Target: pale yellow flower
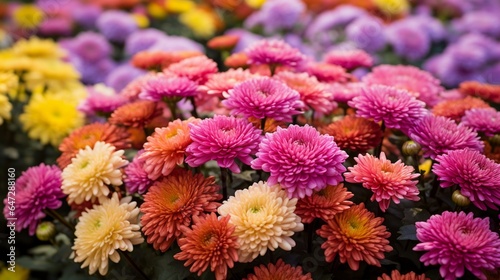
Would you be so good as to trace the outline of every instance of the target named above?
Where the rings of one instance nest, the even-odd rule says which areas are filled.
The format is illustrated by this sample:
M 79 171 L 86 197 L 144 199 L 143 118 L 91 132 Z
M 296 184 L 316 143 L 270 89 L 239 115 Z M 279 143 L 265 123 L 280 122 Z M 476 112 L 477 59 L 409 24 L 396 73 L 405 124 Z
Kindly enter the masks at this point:
M 404 14 L 408 12 L 410 7 L 410 6 L 407 0 L 374 0 L 374 2 L 373 2 L 378 9 L 385 14 L 389 16 L 392 16 Z
M 27 89 L 32 90 L 38 87 L 49 88 L 66 88 L 68 84 L 76 82 L 80 77 L 80 75 L 74 67 L 70 64 L 59 60 L 51 59 L 33 59 L 29 71 L 22 77 L 25 81 Z
M 0 125 L 2 125 L 4 121 L 5 120 L 9 120 L 11 119 L 11 115 L 12 105 L 9 101 L 8 97 L 5 95 L 0 94 Z
M 195 8 L 183 13 L 179 16 L 179 21 L 185 25 L 193 31 L 196 36 L 201 37 L 207 38 L 211 36 L 215 33 L 216 29 L 216 20 L 215 15 L 211 12 L 204 9 L 199 8 Z
M 240 262 L 250 262 L 256 258 L 259 254 L 264 255 L 268 249 L 272 251 L 279 247 L 284 250 L 288 251 L 295 246 L 295 241 L 290 237 L 296 232 L 302 231 L 304 227 L 299 216 L 294 213 L 296 206 L 297 198 L 289 199 L 285 191 L 282 190 L 279 185 L 269 186 L 266 182 L 255 183 L 247 189 L 236 191 L 235 196 L 230 198 L 219 207 L 218 213 L 223 216 L 230 215 L 230 223 L 236 227 L 234 235 L 238 236 L 238 242 L 240 246 L 238 253 Z
M 21 5 L 17 8 L 15 10 L 12 17 L 16 25 L 17 25 L 23 28 L 33 29 L 39 26 L 39 24 L 43 21 L 45 16 L 43 11 L 39 9 L 36 5 L 26 4 L 28 5 Z
M 18 85 L 18 76 L 16 75 L 11 71 L 6 71 L 8 72 L 0 72 L 0 94 L 3 94 L 7 93 L 11 94 L 16 91 L 17 91 Z
M 25 56 L 33 58 L 58 58 L 62 57 L 66 54 L 64 50 L 58 46 L 58 44 L 52 40 L 48 39 L 40 39 L 36 37 L 32 37 L 28 40 L 23 39 L 19 41 L 12 47 L 12 51 L 18 56 Z
M 186 12 L 195 8 L 196 5 L 197 4 L 190 0 L 169 0 L 165 2 L 165 7 L 168 12 L 175 13 L 181 13 Z
M 118 186 L 122 184 L 123 174 L 121 168 L 128 164 L 128 161 L 122 158 L 124 151 L 122 150 L 115 151 L 115 147 L 105 142 L 97 141 L 93 148 L 87 146 L 86 148 L 79 151 L 75 158 L 72 159 L 72 163 L 65 168 L 62 173 L 62 180 L 63 178 L 62 189 L 63 193 L 67 194 L 69 203 L 81 204 L 85 201 L 94 201 L 107 197 L 110 192 L 109 186 Z
M 246 4 L 255 9 L 258 9 L 263 6 L 266 2 L 266 0 L 245 0 Z

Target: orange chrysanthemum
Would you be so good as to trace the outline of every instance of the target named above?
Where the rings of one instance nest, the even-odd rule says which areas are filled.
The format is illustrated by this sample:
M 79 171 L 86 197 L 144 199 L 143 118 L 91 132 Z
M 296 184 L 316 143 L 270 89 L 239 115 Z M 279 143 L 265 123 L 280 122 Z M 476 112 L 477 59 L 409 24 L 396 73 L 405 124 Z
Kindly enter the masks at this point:
M 316 233 L 327 240 L 320 246 L 325 250 L 325 257 L 328 262 L 332 262 L 338 253 L 341 263 L 347 263 L 352 270 L 359 270 L 359 262 L 364 261 L 370 265 L 381 266 L 379 260 L 384 259 L 384 252 L 389 252 L 393 250 L 389 243 L 390 232 L 388 232 L 386 227 L 382 225 L 384 218 L 377 217 L 366 209 L 363 202 L 346 210 L 336 215 L 318 230 Z
M 390 276 L 386 274 L 381 275 L 383 276 L 377 278 L 377 280 L 431 280 L 425 276 L 425 274 L 419 275 L 418 275 L 414 272 L 410 272 L 406 274 L 402 275 L 399 271 L 395 270 L 393 270 Z
M 215 212 L 220 203 L 215 202 L 223 197 L 218 193 L 219 187 L 215 183 L 214 177 L 205 178 L 202 174 L 193 174 L 189 171 L 178 169 L 170 175 L 154 183 L 144 197 L 144 203 L 140 206 L 141 211 L 144 215 L 140 218 L 144 233 L 147 238 L 147 242 L 153 245 L 154 249 L 165 252 L 181 234 L 181 227 L 190 225 L 193 218 L 198 216 L 205 212 Z
M 277 126 L 278 127 L 286 128 L 286 123 L 281 121 L 277 121 L 271 118 L 267 118 L 265 119 L 264 132 L 267 133 L 267 132 L 271 133 L 275 132 L 277 130 Z M 262 124 L 262 120 L 252 117 L 251 116 L 248 120 L 254 125 L 254 127 L 261 129 Z
M 198 56 L 203 54 L 197 51 L 141 51 L 133 56 L 131 62 L 134 66 L 141 69 L 161 71 L 163 69 L 174 63 L 179 62 L 186 58 Z
M 223 35 L 215 37 L 208 41 L 207 46 L 212 49 L 221 50 L 225 50 L 233 48 L 238 42 L 239 40 L 239 36 L 235 35 Z
M 305 280 L 311 280 L 313 279 L 310 273 L 304 274 L 301 266 L 293 267 L 286 263 L 281 259 L 279 259 L 276 264 L 261 265 L 254 268 L 254 273 L 249 275 L 242 280 Z
M 439 103 L 433 107 L 432 112 L 434 115 L 447 117 L 456 121 L 460 121 L 465 114 L 465 112 L 471 109 L 476 108 L 490 108 L 490 106 L 484 101 L 482 99 L 468 96 L 463 99 L 453 100 L 446 100 Z
M 330 135 L 334 137 L 334 140 L 341 149 L 346 149 L 357 152 L 363 153 L 376 146 L 379 145 L 382 138 L 382 132 L 380 126 L 376 123 L 370 120 L 361 117 L 351 116 L 347 116 L 340 120 L 320 128 L 321 133 Z
M 296 207 L 295 213 L 300 216 L 303 223 L 311 223 L 315 218 L 319 218 L 327 222 L 332 219 L 334 215 L 350 208 L 353 203 L 354 202 L 347 200 L 353 197 L 353 194 L 346 189 L 342 183 L 334 187 L 330 185 L 319 191 L 315 191 L 311 196 L 307 196 L 301 199 L 299 199 Z
M 237 237 L 234 235 L 235 227 L 229 224 L 229 216 L 218 219 L 214 213 L 203 217 L 193 216 L 194 226 L 190 229 L 184 226 L 182 230 L 185 237 L 179 239 L 179 244 L 181 252 L 174 255 L 174 258 L 181 261 L 185 260 L 185 266 L 191 266 L 190 271 L 195 272 L 200 276 L 209 266 L 211 271 L 215 273 L 215 278 L 218 280 L 226 279 L 228 268 L 232 268 L 238 259 L 237 250 L 239 246 L 237 242 Z
M 239 52 L 241 53 L 235 53 L 226 58 L 224 62 L 224 65 L 230 68 L 247 68 L 248 66 L 248 61 L 249 59 L 247 54 L 243 52 Z
M 468 81 L 460 84 L 459 89 L 461 93 L 482 98 L 482 99 L 491 101 L 496 103 L 500 103 L 500 85 L 487 84 L 474 81 Z
M 182 164 L 184 161 L 185 151 L 188 145 L 192 143 L 190 136 L 190 132 L 189 123 L 198 123 L 198 119 L 191 118 L 184 121 L 178 119 L 169 123 L 167 127 L 160 128 L 156 128 L 152 136 L 147 137 L 147 141 L 144 145 L 144 152 L 139 158 L 145 162 L 144 169 L 147 172 L 150 179 L 155 180 L 161 176 L 166 176 L 170 174 L 176 166 Z
M 71 159 L 77 155 L 80 149 L 84 149 L 87 145 L 93 148 L 96 142 L 100 141 L 108 143 L 116 147 L 116 150 L 120 150 L 130 148 L 129 135 L 124 128 L 119 127 L 106 123 L 96 123 L 87 125 L 75 130 L 67 137 L 63 141 L 58 148 L 62 153 L 57 162 L 61 169 L 63 169 L 71 163 Z
M 162 114 L 162 109 L 157 102 L 150 101 L 144 100 L 140 100 L 132 103 L 126 104 L 116 109 L 112 114 L 108 121 L 113 124 L 125 126 L 130 127 L 134 127 L 141 128 L 146 126 L 154 119 Z

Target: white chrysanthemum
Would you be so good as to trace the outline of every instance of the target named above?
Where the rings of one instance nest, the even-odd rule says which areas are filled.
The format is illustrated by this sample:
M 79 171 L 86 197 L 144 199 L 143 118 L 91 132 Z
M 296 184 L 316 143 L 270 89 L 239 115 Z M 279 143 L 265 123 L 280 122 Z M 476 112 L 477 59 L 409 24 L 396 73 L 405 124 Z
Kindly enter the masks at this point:
M 85 201 L 95 201 L 98 199 L 106 197 L 110 192 L 109 185 L 118 186 L 122 184 L 123 173 L 120 168 L 129 163 L 121 157 L 125 151 L 121 150 L 115 151 L 115 147 L 107 143 L 99 141 L 95 143 L 94 148 L 87 147 L 80 150 L 76 157 L 72 159 L 72 163 L 65 168 L 62 173 L 63 182 L 62 187 L 63 193 L 67 194 L 69 203 L 81 204 Z
M 72 248 L 74 251 L 71 257 L 77 262 L 83 262 L 81 268 L 89 267 L 89 273 L 92 274 L 98 270 L 101 275 L 105 275 L 108 270 L 108 258 L 117 264 L 121 258 L 118 250 L 133 252 L 133 245 L 141 244 L 144 240 L 141 235 L 139 223 L 139 217 L 140 209 L 136 207 L 137 203 L 131 202 L 131 196 L 120 200 L 115 192 L 111 199 L 107 199 L 100 205 L 96 205 L 93 209 L 83 213 L 76 227 L 75 236 L 75 242 Z
M 296 232 L 302 231 L 304 227 L 299 217 L 294 212 L 297 202 L 297 198 L 289 199 L 285 191 L 281 190 L 279 185 L 270 186 L 266 183 L 261 181 L 252 185 L 248 189 L 236 191 L 235 196 L 230 198 L 219 207 L 218 213 L 223 216 L 230 215 L 230 219 L 229 223 L 235 225 L 236 229 L 234 234 L 238 236 L 238 242 L 240 246 L 238 253 L 240 262 L 249 262 L 256 258 L 259 254 L 264 255 L 269 248 L 272 251 L 279 247 L 287 251 L 294 247 L 295 243 L 291 236 Z

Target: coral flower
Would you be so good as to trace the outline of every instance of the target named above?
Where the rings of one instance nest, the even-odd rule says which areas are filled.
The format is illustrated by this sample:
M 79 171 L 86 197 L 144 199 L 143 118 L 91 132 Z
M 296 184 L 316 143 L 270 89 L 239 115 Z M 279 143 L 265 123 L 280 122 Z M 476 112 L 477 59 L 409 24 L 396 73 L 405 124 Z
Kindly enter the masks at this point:
M 348 155 L 337 146 L 332 136 L 326 135 L 321 135 L 315 128 L 308 125 L 301 127 L 293 124 L 286 129 L 279 127 L 275 133 L 267 134 L 260 144 L 256 159 L 252 161 L 251 168 L 260 169 L 271 173 L 268 180 L 269 184 L 280 184 L 287 192 L 290 197 L 297 197 L 301 198 L 312 195 L 313 191 L 318 191 L 330 185 L 336 185 L 343 181 L 341 174 L 347 169 L 342 165 Z
M 74 251 L 73 257 L 75 262 L 83 262 L 82 268 L 89 266 L 89 274 L 93 274 L 98 270 L 101 275 L 107 274 L 109 261 L 110 260 L 116 263 L 120 262 L 120 256 L 119 251 L 133 251 L 133 245 L 142 244 L 144 240 L 141 235 L 139 221 L 138 217 L 140 212 L 136 206 L 137 202 L 131 202 L 131 196 L 120 200 L 115 192 L 111 199 L 107 199 L 100 205 L 94 206 L 94 208 L 83 213 L 76 226 L 74 246 L 72 248 Z
M 253 79 L 243 82 L 236 86 L 226 95 L 227 99 L 222 101 L 223 105 L 230 109 L 232 114 L 237 115 L 242 115 L 247 118 L 254 117 L 259 119 L 270 118 L 280 121 L 292 122 L 292 115 L 300 114 L 304 105 L 300 98 L 300 94 L 296 91 L 290 88 L 283 83 L 272 79 L 263 77 Z
M 346 71 L 343 67 L 326 63 L 312 62 L 307 65 L 306 70 L 310 75 L 315 76 L 318 80 L 322 82 L 333 83 L 333 82 L 344 83 L 349 80 L 351 76 Z
M 320 132 L 326 134 L 333 136 L 338 146 L 343 150 L 349 150 L 359 152 L 365 152 L 377 146 L 380 142 L 382 138 L 382 132 L 380 126 L 376 123 L 370 120 L 364 118 L 353 116 L 347 116 L 342 119 L 320 128 Z
M 247 189 L 236 191 L 235 196 L 231 197 L 218 208 L 218 213 L 225 217 L 230 216 L 230 223 L 236 227 L 235 234 L 238 238 L 238 242 L 240 246 L 238 253 L 240 262 L 250 262 L 260 255 L 263 256 L 268 249 L 272 251 L 279 247 L 284 250 L 289 251 L 296 245 L 295 241 L 291 238 L 295 232 L 299 232 L 303 230 L 303 225 L 300 221 L 300 217 L 293 213 L 296 207 L 297 199 L 289 199 L 284 191 L 280 189 L 279 185 L 269 185 L 261 180 L 259 183 L 255 183 Z
M 108 121 L 113 124 L 118 125 L 141 128 L 145 127 L 157 117 L 162 115 L 162 109 L 157 102 L 150 101 L 146 100 L 139 100 L 134 102 L 124 105 L 116 109 L 112 114 Z
M 434 115 L 447 117 L 455 121 L 460 121 L 467 111 L 473 109 L 477 109 L 492 108 L 488 105 L 489 104 L 478 98 L 468 96 L 464 98 L 456 100 L 446 100 L 439 103 L 433 107 L 432 112 Z
M 405 199 L 416 201 L 420 199 L 418 195 L 419 193 L 417 186 L 418 180 L 413 180 L 421 175 L 414 172 L 413 166 L 406 166 L 399 159 L 395 164 L 386 158 L 385 153 L 381 152 L 379 160 L 371 154 L 361 155 L 353 159 L 358 163 L 353 167 L 349 167 L 349 172 L 344 174 L 345 180 L 351 183 L 362 183 L 363 187 L 372 191 L 371 201 L 376 200 L 379 204 L 381 210 L 385 212 L 389 206 L 391 200 L 399 205 L 401 199 Z
M 194 56 L 196 57 L 187 58 L 177 63 L 171 64 L 165 71 L 176 75 L 180 77 L 185 77 L 192 81 L 196 82 L 199 84 L 205 83 L 209 75 L 213 74 L 218 72 L 217 64 L 209 58 L 205 56 Z
M 215 160 L 220 167 L 227 168 L 236 173 L 240 173 L 240 169 L 234 160 L 238 159 L 245 164 L 249 165 L 252 159 L 251 155 L 255 154 L 261 137 L 261 130 L 256 128 L 246 120 L 227 116 L 217 115 L 212 118 L 206 119 L 197 124 L 191 125 L 191 135 L 192 143 L 186 148 L 186 161 L 190 166 L 197 167 L 211 160 Z
M 156 70 L 158 71 L 168 67 L 169 66 L 174 63 L 180 62 L 184 59 L 198 56 L 202 56 L 203 54 L 197 51 L 170 51 L 150 50 L 146 50 L 138 53 L 133 56 L 131 62 L 135 67 L 146 70 Z
M 152 136 L 147 137 L 147 141 L 144 145 L 144 153 L 138 158 L 145 162 L 143 167 L 150 179 L 155 180 L 161 176 L 167 176 L 173 171 L 176 166 L 183 163 L 186 149 L 191 142 L 189 123 L 197 123 L 199 120 L 192 118 L 182 121 L 178 119 L 169 123 L 167 127 L 160 128 L 156 128 Z
M 313 279 L 310 273 L 304 274 L 301 266 L 294 267 L 285 263 L 281 258 L 275 264 L 261 265 L 254 268 L 254 273 L 249 275 L 242 280 L 293 280 L 313 280 Z
M 238 248 L 237 237 L 234 235 L 235 227 L 228 223 L 230 217 L 225 217 L 218 219 L 216 215 L 213 213 L 204 217 L 193 217 L 194 223 L 192 229 L 185 227 L 183 229 L 184 237 L 179 240 L 179 244 L 181 252 L 173 256 L 177 260 L 186 261 L 184 265 L 191 266 L 190 271 L 197 274 L 199 276 L 210 267 L 210 269 L 215 275 L 216 280 L 224 280 L 227 276 L 228 268 L 234 268 L 234 263 L 238 261 L 238 256 L 237 252 Z
M 480 140 L 476 132 L 469 128 L 463 125 L 458 125 L 452 120 L 445 117 L 428 115 L 420 120 L 410 131 L 409 134 L 410 138 L 421 145 L 424 152 L 424 156 L 434 159 L 439 155 L 444 154 L 450 151 L 468 148 L 480 151 L 483 150 L 484 145 Z
M 348 70 L 352 70 L 361 67 L 370 67 L 374 64 L 373 59 L 369 54 L 362 50 L 356 49 L 354 50 L 333 50 L 329 52 L 325 55 L 324 60 L 327 63 L 340 66 Z
M 419 260 L 426 265 L 440 265 L 440 274 L 446 280 L 453 280 L 464 275 L 465 268 L 481 280 L 486 280 L 483 270 L 493 270 L 500 267 L 500 240 L 498 234 L 490 230 L 489 219 L 474 218 L 472 213 L 467 214 L 463 212 L 458 213 L 446 211 L 440 215 L 433 215 L 425 222 L 416 222 L 417 233 L 417 237 L 420 242 L 413 250 L 418 251 L 426 251 Z
M 311 223 L 315 218 L 319 218 L 324 221 L 328 221 L 332 219 L 334 215 L 348 209 L 354 203 L 348 200 L 353 197 L 353 194 L 346 189 L 342 183 L 336 186 L 328 186 L 320 191 L 316 191 L 311 195 L 298 200 L 296 214 L 300 216 L 303 223 Z
M 85 201 L 93 201 L 106 197 L 110 192 L 108 185 L 119 186 L 122 184 L 122 172 L 120 168 L 124 167 L 129 162 L 121 158 L 125 151 L 121 150 L 115 151 L 115 146 L 99 141 L 92 148 L 88 146 L 84 149 L 80 150 L 76 157 L 72 159 L 72 163 L 65 168 L 62 173 L 63 182 L 61 187 L 63 192 L 68 195 L 68 202 L 71 203 L 81 204 Z
M 460 191 L 464 196 L 468 197 L 474 205 L 483 210 L 487 210 L 487 207 L 498 210 L 498 206 L 500 206 L 500 165 L 489 159 L 479 152 L 474 150 L 465 149 L 463 150 L 456 150 L 437 157 L 436 160 L 440 163 L 433 165 L 433 171 L 441 182 L 441 187 L 447 188 L 456 185 L 460 186 Z
M 210 95 L 215 95 L 221 97 L 223 93 L 227 92 L 233 88 L 240 83 L 253 78 L 256 76 L 249 71 L 239 68 L 237 69 L 230 69 L 225 72 L 217 73 L 210 75 L 207 81 L 202 88 Z
M 382 223 L 384 219 L 376 216 L 365 208 L 363 203 L 356 205 L 336 215 L 318 230 L 316 233 L 327 240 L 321 246 L 325 251 L 326 262 L 327 261 L 332 263 L 338 253 L 341 263 L 347 263 L 352 270 L 359 270 L 359 262 L 364 261 L 370 265 L 381 266 L 379 260 L 384 259 L 384 252 L 391 252 L 393 249 L 389 244 L 390 233 Z
M 148 177 L 148 173 L 144 169 L 145 161 L 139 158 L 141 154 L 143 154 L 144 150 L 140 150 L 134 157 L 131 163 L 124 170 L 125 174 L 125 178 L 124 180 L 127 192 L 132 193 L 137 193 L 141 194 L 145 193 L 154 182 Z
M 461 93 L 482 98 L 483 99 L 497 103 L 500 103 L 500 85 L 495 85 L 482 83 L 474 81 L 468 81 L 460 84 L 459 89 Z
M 61 190 L 61 186 L 62 182 L 60 169 L 55 166 L 49 166 L 42 163 L 38 166 L 28 168 L 16 181 L 8 180 L 8 187 L 15 186 L 16 191 L 14 197 L 9 194 L 4 200 L 4 216 L 6 219 L 17 218 L 15 225 L 16 231 L 20 231 L 25 228 L 29 228 L 29 234 L 34 235 L 39 221 L 43 219 L 46 215 L 43 210 L 50 209 L 58 209 L 62 204 L 61 200 L 64 196 Z M 16 210 L 11 210 L 13 205 Z M 11 182 L 15 182 L 14 186 Z
M 218 36 L 211 39 L 207 42 L 207 46 L 212 49 L 221 50 L 227 50 L 233 48 L 238 42 L 240 38 L 240 36 L 236 35 L 221 35 L 223 36 Z
M 248 57 L 246 53 L 242 52 L 238 53 L 235 53 L 231 55 L 225 59 L 224 64 L 226 67 L 233 68 L 244 68 L 248 67 Z
M 295 67 L 302 63 L 305 59 L 304 55 L 300 53 L 300 51 L 292 47 L 286 43 L 280 40 L 261 40 L 249 46 L 245 51 L 248 57 L 248 62 L 251 64 L 265 64 L 275 66 L 279 65 L 284 66 Z
M 377 280 L 431 280 L 431 279 L 426 277 L 425 274 L 418 275 L 414 272 L 410 272 L 402 275 L 398 270 L 393 270 L 390 276 L 386 274 L 384 274 L 380 277 L 377 278 Z
M 473 129 L 477 132 L 481 132 L 490 137 L 496 134 L 500 134 L 500 113 L 493 108 L 484 108 L 482 109 L 473 109 L 466 111 L 464 116 L 462 118 L 462 124 L 469 127 Z
M 206 212 L 215 212 L 220 203 L 215 202 L 223 197 L 218 192 L 219 188 L 215 183 L 214 177 L 205 178 L 202 174 L 193 174 L 188 171 L 179 169 L 170 175 L 159 180 L 154 183 L 144 197 L 144 202 L 141 206 L 141 212 L 145 214 L 141 218 L 144 233 L 147 238 L 147 242 L 153 244 L 154 249 L 165 252 L 177 238 L 181 236 L 181 227 L 190 225 L 193 217 L 197 217 Z
M 198 87 L 197 83 L 185 77 L 178 77 L 167 74 L 160 73 L 158 74 L 150 75 L 148 79 L 144 83 L 142 90 L 143 91 L 139 94 L 139 98 L 147 100 L 156 101 L 164 101 L 171 100 L 178 101 L 185 97 L 195 96 L 198 92 Z

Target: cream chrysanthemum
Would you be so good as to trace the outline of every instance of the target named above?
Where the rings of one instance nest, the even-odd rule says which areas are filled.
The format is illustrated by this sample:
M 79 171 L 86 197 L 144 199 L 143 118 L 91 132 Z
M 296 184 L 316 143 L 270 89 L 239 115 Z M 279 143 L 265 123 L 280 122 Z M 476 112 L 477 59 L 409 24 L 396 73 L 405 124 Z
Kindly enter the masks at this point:
M 238 253 L 239 257 L 239 262 L 250 262 L 259 255 L 264 255 L 268 249 L 272 251 L 279 247 L 284 250 L 288 251 L 295 246 L 295 241 L 290 237 L 296 232 L 302 231 L 304 227 L 299 216 L 294 213 L 296 206 L 297 198 L 289 199 L 285 191 L 281 190 L 279 185 L 270 186 L 265 182 L 260 181 L 259 183 L 255 183 L 247 189 L 236 191 L 235 196 L 230 198 L 219 207 L 218 213 L 223 216 L 230 215 L 230 219 L 229 223 L 235 225 L 235 233 L 238 237 L 238 242 L 240 246 Z
M 89 267 L 89 274 L 93 274 L 98 270 L 101 275 L 105 275 L 108 270 L 108 265 L 109 259 L 117 264 L 121 258 L 118 250 L 133 252 L 133 245 L 142 244 L 144 240 L 141 235 L 139 221 L 139 215 L 140 211 L 135 202 L 131 202 L 131 197 L 124 198 L 120 201 L 116 192 L 111 199 L 107 199 L 101 204 L 88 211 L 83 213 L 76 227 L 75 235 L 76 237 L 73 248 L 74 252 L 72 256 L 75 262 L 83 262 L 81 268 Z
M 115 151 L 115 147 L 107 143 L 99 141 L 95 143 L 93 148 L 88 147 L 80 150 L 76 157 L 72 159 L 72 163 L 65 168 L 62 173 L 63 182 L 62 187 L 63 193 L 67 194 L 69 203 L 81 204 L 85 201 L 95 201 L 109 195 L 110 191 L 108 185 L 118 186 L 122 184 L 123 173 L 120 168 L 129 163 L 121 157 L 125 152 L 122 150 Z
M 5 119 L 6 120 L 10 120 L 11 116 L 12 105 L 9 101 L 8 97 L 0 94 L 0 125 L 2 125 Z

